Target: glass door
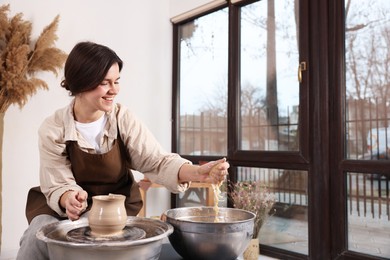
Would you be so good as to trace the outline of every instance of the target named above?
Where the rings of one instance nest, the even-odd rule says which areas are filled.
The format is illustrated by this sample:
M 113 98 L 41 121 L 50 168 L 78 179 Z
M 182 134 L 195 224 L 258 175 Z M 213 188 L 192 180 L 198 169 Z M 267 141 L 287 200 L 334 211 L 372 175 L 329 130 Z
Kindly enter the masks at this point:
M 390 199 L 389 195 L 390 175 L 389 169 L 390 165 L 390 69 L 390 1 L 382 0 L 371 1 L 345 0 L 344 4 L 345 26 L 345 69 L 344 110 L 345 159 L 347 160 L 343 173 L 346 195 L 345 199 L 346 219 L 346 249 L 354 253 L 386 258 L 390 258 Z
M 300 20 L 302 1 L 287 0 L 285 1 L 258 1 L 247 4 L 239 3 L 232 7 L 232 22 L 237 25 L 237 31 L 232 31 L 231 39 L 234 47 L 233 52 L 238 53 L 238 60 L 230 64 L 230 70 L 234 76 L 230 82 L 230 105 L 236 109 L 229 119 L 230 152 L 229 159 L 235 167 L 233 168 L 235 181 L 243 182 L 260 180 L 274 192 L 277 202 L 269 217 L 260 231 L 259 239 L 262 249 L 289 251 L 305 257 L 309 254 L 309 224 L 308 220 L 309 206 L 308 180 L 309 176 L 309 165 L 306 158 L 308 150 L 307 119 L 307 72 L 305 56 L 301 55 L 300 38 L 301 27 Z
M 313 137 L 309 122 L 312 112 L 318 109 L 309 109 L 309 74 L 310 70 L 309 57 L 309 13 L 307 0 L 263 1 L 234 0 L 225 5 L 202 13 L 174 25 L 174 58 L 173 115 L 174 119 L 172 145 L 174 151 L 196 163 L 213 160 L 225 155 L 232 166 L 229 170 L 230 181 L 235 182 L 260 180 L 269 187 L 277 199 L 275 206 L 260 233 L 261 251 L 278 258 L 303 259 L 320 250 L 328 250 L 328 245 L 313 243 L 317 236 L 329 231 L 329 225 L 321 225 L 328 216 L 324 213 L 328 208 L 317 210 L 316 206 L 323 196 L 322 190 L 311 184 L 314 176 L 322 176 L 320 167 L 313 167 L 310 155 L 310 147 Z M 197 191 L 200 195 L 192 196 L 193 200 L 186 203 L 201 202 L 202 193 Z M 184 205 L 176 200 L 186 196 L 173 196 L 173 206 Z M 226 198 L 221 206 L 232 206 Z M 228 191 L 228 184 L 225 183 L 223 191 Z

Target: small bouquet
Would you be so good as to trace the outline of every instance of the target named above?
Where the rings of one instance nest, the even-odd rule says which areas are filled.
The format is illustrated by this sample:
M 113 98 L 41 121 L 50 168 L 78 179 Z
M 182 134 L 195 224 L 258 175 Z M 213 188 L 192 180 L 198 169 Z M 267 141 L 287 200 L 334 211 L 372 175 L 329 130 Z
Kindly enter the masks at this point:
M 10 4 L 0 6 L 0 113 L 5 113 L 9 106 L 17 103 L 21 109 L 27 102 L 29 97 L 36 93 L 39 88 L 44 89 L 48 89 L 47 83 L 43 80 L 37 77 L 37 74 L 44 71 L 53 72 L 56 76 L 60 72 L 67 57 L 66 53 L 55 47 L 55 42 L 58 38 L 56 33 L 59 21 L 59 15 L 57 15 L 51 23 L 44 28 L 37 40 L 31 40 L 32 30 L 32 23 L 23 19 L 23 14 L 19 13 L 12 17 L 8 18 Z
M 260 181 L 250 181 L 246 182 L 239 182 L 230 184 L 232 189 L 231 198 L 233 202 L 233 207 L 249 211 L 256 215 L 254 223 L 254 227 L 253 238 L 258 238 L 260 230 L 266 219 L 268 218 L 270 210 L 271 210 L 275 202 L 275 197 L 265 185 Z

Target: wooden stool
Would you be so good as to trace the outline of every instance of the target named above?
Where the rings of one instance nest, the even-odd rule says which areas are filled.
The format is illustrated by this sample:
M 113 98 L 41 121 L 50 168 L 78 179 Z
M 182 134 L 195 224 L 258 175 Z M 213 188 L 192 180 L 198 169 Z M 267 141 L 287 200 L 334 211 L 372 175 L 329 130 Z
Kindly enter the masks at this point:
M 164 186 L 150 182 L 151 181 L 145 178 L 138 182 L 140 189 L 141 196 L 143 201 L 143 206 L 137 216 L 142 217 L 146 217 L 146 210 L 147 196 L 147 192 L 149 188 L 165 188 Z M 203 188 L 207 189 L 206 194 L 206 205 L 204 206 L 214 206 L 215 201 L 214 198 L 214 191 L 212 185 L 208 183 L 191 182 L 191 184 L 189 188 Z

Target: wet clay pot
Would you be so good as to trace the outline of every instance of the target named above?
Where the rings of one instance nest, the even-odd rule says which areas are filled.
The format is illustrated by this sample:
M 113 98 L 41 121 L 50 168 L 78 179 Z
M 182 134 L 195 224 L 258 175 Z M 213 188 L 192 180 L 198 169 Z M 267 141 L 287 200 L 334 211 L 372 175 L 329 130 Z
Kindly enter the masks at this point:
M 92 206 L 88 216 L 89 225 L 91 229 L 91 235 L 96 236 L 113 236 L 121 234 L 126 224 L 127 218 L 126 210 L 124 204 L 126 196 L 122 195 L 114 194 L 107 195 L 92 196 Z

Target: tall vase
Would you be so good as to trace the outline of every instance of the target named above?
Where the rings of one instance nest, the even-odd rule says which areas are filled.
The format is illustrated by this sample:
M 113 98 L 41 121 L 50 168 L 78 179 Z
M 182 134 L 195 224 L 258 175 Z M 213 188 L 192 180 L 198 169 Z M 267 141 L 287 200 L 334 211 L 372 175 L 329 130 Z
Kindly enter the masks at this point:
M 89 225 L 91 229 L 91 234 L 98 237 L 101 236 L 112 236 L 121 234 L 122 230 L 126 225 L 127 219 L 127 215 L 124 203 L 126 198 L 124 195 L 116 194 L 111 194 L 107 195 L 103 195 L 93 196 L 92 199 L 93 200 L 91 209 L 88 215 Z
M 1 249 L 2 241 L 2 202 L 3 204 L 2 197 L 2 167 L 3 169 L 2 160 L 3 143 L 4 125 L 4 118 L 5 114 L 4 112 L 0 112 L 0 247 Z
M 252 238 L 248 246 L 244 252 L 243 255 L 244 260 L 258 260 L 260 254 L 259 243 L 259 239 L 257 238 Z

